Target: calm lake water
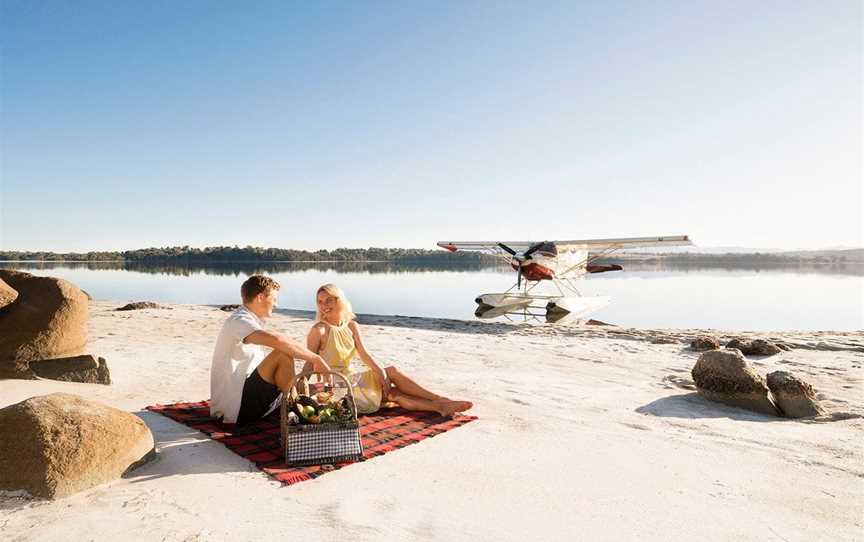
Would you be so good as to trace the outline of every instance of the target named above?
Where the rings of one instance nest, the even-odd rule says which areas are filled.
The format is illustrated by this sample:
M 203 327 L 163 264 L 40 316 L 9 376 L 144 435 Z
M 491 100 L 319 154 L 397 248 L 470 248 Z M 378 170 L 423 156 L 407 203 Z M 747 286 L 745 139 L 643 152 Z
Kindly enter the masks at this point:
M 121 302 L 146 300 L 165 303 L 222 304 L 239 303 L 239 286 L 247 275 L 257 272 L 269 274 L 282 284 L 279 308 L 314 310 L 314 292 L 322 283 L 333 282 L 343 287 L 358 313 L 473 319 L 474 299 L 478 294 L 505 291 L 515 281 L 515 273 L 504 267 L 373 264 L 230 264 L 202 267 L 115 264 L 0 262 L 0 267 L 65 278 L 91 294 L 95 299 Z M 593 275 L 581 282 L 582 295 L 610 295 L 613 304 L 591 315 L 596 319 L 624 326 L 647 327 L 688 327 L 753 330 L 864 330 L 864 268 L 857 266 L 746 268 L 697 268 L 651 267 L 632 263 L 625 271 Z

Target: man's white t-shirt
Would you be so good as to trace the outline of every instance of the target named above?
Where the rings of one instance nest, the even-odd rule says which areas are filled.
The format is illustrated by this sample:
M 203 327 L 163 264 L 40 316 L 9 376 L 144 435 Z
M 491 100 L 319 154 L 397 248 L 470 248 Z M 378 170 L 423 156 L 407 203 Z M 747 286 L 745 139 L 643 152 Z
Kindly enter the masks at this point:
M 211 390 L 210 411 L 211 415 L 228 423 L 235 423 L 240 409 L 243 389 L 246 379 L 273 349 L 259 345 L 243 343 L 243 340 L 253 332 L 264 329 L 261 320 L 245 306 L 241 306 L 230 315 L 223 325 L 216 342 L 211 367 Z

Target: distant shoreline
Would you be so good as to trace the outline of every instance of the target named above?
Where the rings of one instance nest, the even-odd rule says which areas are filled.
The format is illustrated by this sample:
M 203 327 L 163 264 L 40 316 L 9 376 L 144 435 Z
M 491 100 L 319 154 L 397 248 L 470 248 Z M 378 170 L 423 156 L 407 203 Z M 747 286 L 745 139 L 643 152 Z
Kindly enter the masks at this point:
M 123 264 L 127 263 L 140 264 L 169 263 L 180 265 L 228 265 L 251 264 L 388 264 L 411 263 L 399 260 L 251 260 L 217 261 L 196 260 L 192 261 L 161 260 L 41 260 L 37 259 L 25 260 L 8 260 L 0 259 L 0 263 L 58 264 L 62 263 L 83 264 Z M 742 264 L 785 265 L 796 265 L 800 264 L 813 265 L 864 265 L 864 261 L 821 261 L 817 259 L 791 259 L 779 261 L 767 261 L 759 259 L 725 258 L 710 257 L 703 259 L 699 258 L 679 259 L 672 257 L 660 257 L 653 256 L 649 258 L 632 258 L 628 259 L 612 258 L 597 259 L 597 263 L 616 262 L 647 264 L 673 263 L 677 265 L 714 263 L 719 264 L 738 263 Z M 455 264 L 470 262 L 451 262 Z
M 379 263 L 402 264 L 495 264 L 501 261 L 498 255 L 472 252 L 446 252 L 441 250 L 372 248 L 366 249 L 342 249 L 313 251 L 254 247 L 209 247 L 201 249 L 184 247 L 151 248 L 120 252 L 106 251 L 92 251 L 85 253 L 61 253 L 34 251 L 0 251 L 0 263 L 91 263 L 201 265 L 276 264 L 375 264 Z M 597 260 L 612 263 L 673 263 L 677 265 L 697 264 L 772 265 L 802 264 L 809 265 L 847 265 L 864 264 L 864 249 L 845 249 L 839 250 L 790 251 L 786 252 L 736 252 L 732 253 L 678 252 L 653 253 L 647 252 L 620 252 Z
M 0 258 L 0 263 L 53 264 L 107 264 L 203 266 L 234 265 L 301 264 L 444 264 L 448 265 L 471 264 L 483 264 L 494 265 L 503 263 L 497 256 L 471 254 L 466 257 L 454 258 L 445 253 L 443 258 L 436 255 L 382 259 L 342 259 L 338 258 L 316 259 L 279 259 L 257 258 L 222 259 L 176 257 L 116 258 L 89 259 L 85 257 L 71 258 L 65 256 L 36 258 Z M 680 254 L 621 254 L 597 259 L 597 263 L 644 264 L 673 264 L 677 266 L 696 265 L 759 265 L 763 266 L 786 265 L 809 265 L 827 266 L 848 265 L 857 266 L 864 265 L 864 251 L 852 249 L 848 255 L 827 255 L 817 252 L 810 255 L 787 255 L 783 253 L 729 254 L 690 253 Z

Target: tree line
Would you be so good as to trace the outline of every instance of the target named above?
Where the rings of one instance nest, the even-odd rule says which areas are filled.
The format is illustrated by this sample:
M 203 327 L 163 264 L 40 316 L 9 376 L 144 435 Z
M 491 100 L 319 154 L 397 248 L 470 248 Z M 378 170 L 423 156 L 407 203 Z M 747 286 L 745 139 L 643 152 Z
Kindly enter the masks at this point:
M 59 261 L 42 260 L 23 262 L 0 262 L 0 269 L 10 269 L 24 271 L 61 269 L 116 270 L 152 274 L 162 274 L 184 276 L 192 276 L 199 274 L 222 276 L 245 276 L 255 274 L 280 274 L 301 272 L 311 270 L 326 272 L 332 271 L 340 273 L 359 272 L 371 274 L 409 274 L 413 273 L 446 271 L 450 273 L 471 272 L 498 268 L 499 262 L 488 263 L 467 261 L 413 261 L 361 262 L 357 261 L 325 262 L 263 262 L 257 261 L 235 262 L 187 262 L 153 261 L 138 262 L 134 261 Z
M 0 251 L 0 260 L 61 261 L 103 262 L 107 261 L 132 262 L 213 263 L 264 262 L 442 262 L 488 263 L 498 261 L 495 256 L 480 253 L 460 252 L 453 253 L 442 250 L 389 248 L 374 248 L 360 249 L 342 248 L 312 251 L 276 248 L 225 246 L 194 248 L 187 246 L 148 248 L 118 252 L 102 251 L 60 253 L 36 251 Z

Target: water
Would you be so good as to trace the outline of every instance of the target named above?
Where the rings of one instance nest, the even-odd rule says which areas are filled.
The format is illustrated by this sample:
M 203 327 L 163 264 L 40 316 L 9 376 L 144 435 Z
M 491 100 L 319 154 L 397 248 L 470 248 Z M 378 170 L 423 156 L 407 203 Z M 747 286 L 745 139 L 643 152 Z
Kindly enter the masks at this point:
M 473 319 L 476 294 L 504 291 L 515 281 L 515 273 L 506 268 L 475 265 L 317 264 L 266 263 L 199 267 L 117 264 L 0 262 L 0 267 L 24 270 L 35 274 L 63 277 L 89 292 L 96 300 L 202 304 L 239 303 L 239 287 L 247 275 L 257 272 L 269 274 L 282 284 L 278 303 L 281 308 L 314 310 L 314 292 L 322 283 L 333 282 L 344 288 L 358 313 L 389 314 L 465 319 Z M 593 275 L 580 283 L 582 295 L 611 295 L 613 304 L 591 315 L 596 319 L 624 326 L 677 328 L 686 327 L 751 330 L 864 330 L 864 266 L 737 268 L 650 267 L 638 264 L 625 267 L 626 271 Z

